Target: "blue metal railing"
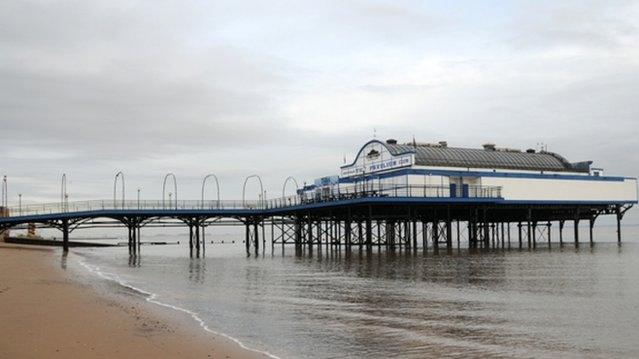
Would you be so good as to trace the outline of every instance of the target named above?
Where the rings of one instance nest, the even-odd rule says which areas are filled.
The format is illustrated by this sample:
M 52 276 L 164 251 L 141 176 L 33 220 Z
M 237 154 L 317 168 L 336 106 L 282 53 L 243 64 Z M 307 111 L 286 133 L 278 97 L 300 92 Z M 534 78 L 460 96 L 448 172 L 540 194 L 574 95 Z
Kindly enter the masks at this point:
M 256 210 L 283 208 L 308 204 L 346 200 L 357 198 L 375 198 L 379 197 L 402 198 L 454 198 L 497 199 L 501 198 L 501 187 L 493 186 L 466 186 L 462 189 L 451 186 L 416 185 L 403 185 L 357 184 L 358 185 L 325 187 L 295 195 L 265 200 L 182 200 L 169 202 L 160 200 L 128 200 L 115 202 L 111 199 L 35 204 L 27 204 L 20 207 L 14 206 L 8 208 L 8 216 L 19 216 L 106 210 L 124 211 L 129 210 Z

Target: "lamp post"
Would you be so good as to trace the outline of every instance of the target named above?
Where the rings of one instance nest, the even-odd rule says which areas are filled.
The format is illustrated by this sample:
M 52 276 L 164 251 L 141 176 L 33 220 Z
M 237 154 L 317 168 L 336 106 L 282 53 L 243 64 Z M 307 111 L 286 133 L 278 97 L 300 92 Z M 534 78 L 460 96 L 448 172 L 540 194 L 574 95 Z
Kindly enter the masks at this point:
M 137 205 L 138 211 L 141 207 L 140 206 L 141 193 L 141 189 L 139 187 L 137 190 Z
M 124 175 L 122 171 L 118 171 L 120 172 L 117 172 L 114 179 L 113 192 L 113 203 L 114 209 L 117 209 L 116 192 L 118 179 L 121 179 L 122 202 L 122 209 L 124 209 L 125 205 L 125 182 Z
M 22 193 L 18 194 L 19 200 L 19 214 L 22 215 L 22 194 L 20 194 Z

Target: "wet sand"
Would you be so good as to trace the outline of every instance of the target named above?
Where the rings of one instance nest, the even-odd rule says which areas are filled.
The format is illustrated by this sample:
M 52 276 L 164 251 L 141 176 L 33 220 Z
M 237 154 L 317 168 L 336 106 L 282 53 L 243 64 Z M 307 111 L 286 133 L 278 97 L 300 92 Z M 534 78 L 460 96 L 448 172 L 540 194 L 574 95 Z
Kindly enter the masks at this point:
M 61 267 L 61 249 L 56 249 L 0 243 L 0 358 L 67 358 L 71 357 L 92 358 L 134 357 L 141 358 L 265 358 L 265 355 L 243 349 L 238 344 L 227 338 L 206 333 L 185 314 L 162 308 L 130 295 L 101 293 L 96 287 L 74 280 L 72 272 Z

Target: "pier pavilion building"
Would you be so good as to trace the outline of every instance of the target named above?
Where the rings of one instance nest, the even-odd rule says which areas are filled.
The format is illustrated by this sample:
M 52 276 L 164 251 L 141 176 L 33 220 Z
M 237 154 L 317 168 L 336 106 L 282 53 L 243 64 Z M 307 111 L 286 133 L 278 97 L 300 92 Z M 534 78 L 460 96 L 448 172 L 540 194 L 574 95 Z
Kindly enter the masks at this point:
M 637 178 L 605 175 L 603 169 L 592 167 L 592 161 L 571 162 L 559 154 L 543 150 L 537 151 L 533 149 L 523 150 L 497 147 L 493 144 L 484 144 L 482 148 L 471 148 L 449 147 L 447 142 L 429 143 L 412 142 L 400 144 L 395 140 L 390 139 L 384 142 L 377 140 L 369 141 L 361 147 L 352 163 L 341 166 L 339 174 L 316 179 L 312 185 L 305 186 L 300 192 L 306 201 L 332 198 L 347 197 L 351 194 L 364 192 L 379 196 L 396 196 L 450 198 L 454 199 L 493 198 L 512 204 L 628 204 L 637 203 Z

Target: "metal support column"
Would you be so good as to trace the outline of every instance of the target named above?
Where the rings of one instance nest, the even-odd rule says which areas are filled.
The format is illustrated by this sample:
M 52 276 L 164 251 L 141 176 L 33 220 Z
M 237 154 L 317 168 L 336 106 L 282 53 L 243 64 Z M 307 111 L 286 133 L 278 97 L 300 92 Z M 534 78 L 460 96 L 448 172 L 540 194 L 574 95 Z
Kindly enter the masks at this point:
M 413 250 L 416 251 L 417 249 L 417 220 L 414 218 L 413 217 L 412 224 L 412 228 L 413 246 Z
M 589 218 L 589 238 L 591 247 L 593 245 L 594 245 L 593 233 L 594 223 L 595 225 L 596 216 L 592 215 Z
M 247 255 L 250 254 L 250 224 L 247 218 L 247 221 L 245 225 L 245 243 Z
M 520 221 L 518 224 L 518 237 L 519 247 L 521 250 L 522 246 L 522 224 Z
M 621 244 L 621 222 L 623 215 L 623 213 L 621 211 L 621 206 L 619 205 L 618 204 L 615 208 L 616 219 L 617 229 L 617 240 L 618 244 Z
M 67 219 L 64 219 L 62 222 L 63 242 L 63 252 L 67 252 L 69 248 L 68 241 L 69 243 L 69 224 Z
M 193 226 L 190 222 L 188 225 L 189 229 L 189 250 L 191 256 L 193 253 Z
M 432 226 L 432 239 L 433 247 L 434 251 L 438 251 L 439 247 L 439 224 L 437 220 L 434 220 Z
M 258 255 L 259 255 L 259 232 L 258 223 L 256 220 L 253 224 L 254 230 L 254 238 L 255 254 Z

